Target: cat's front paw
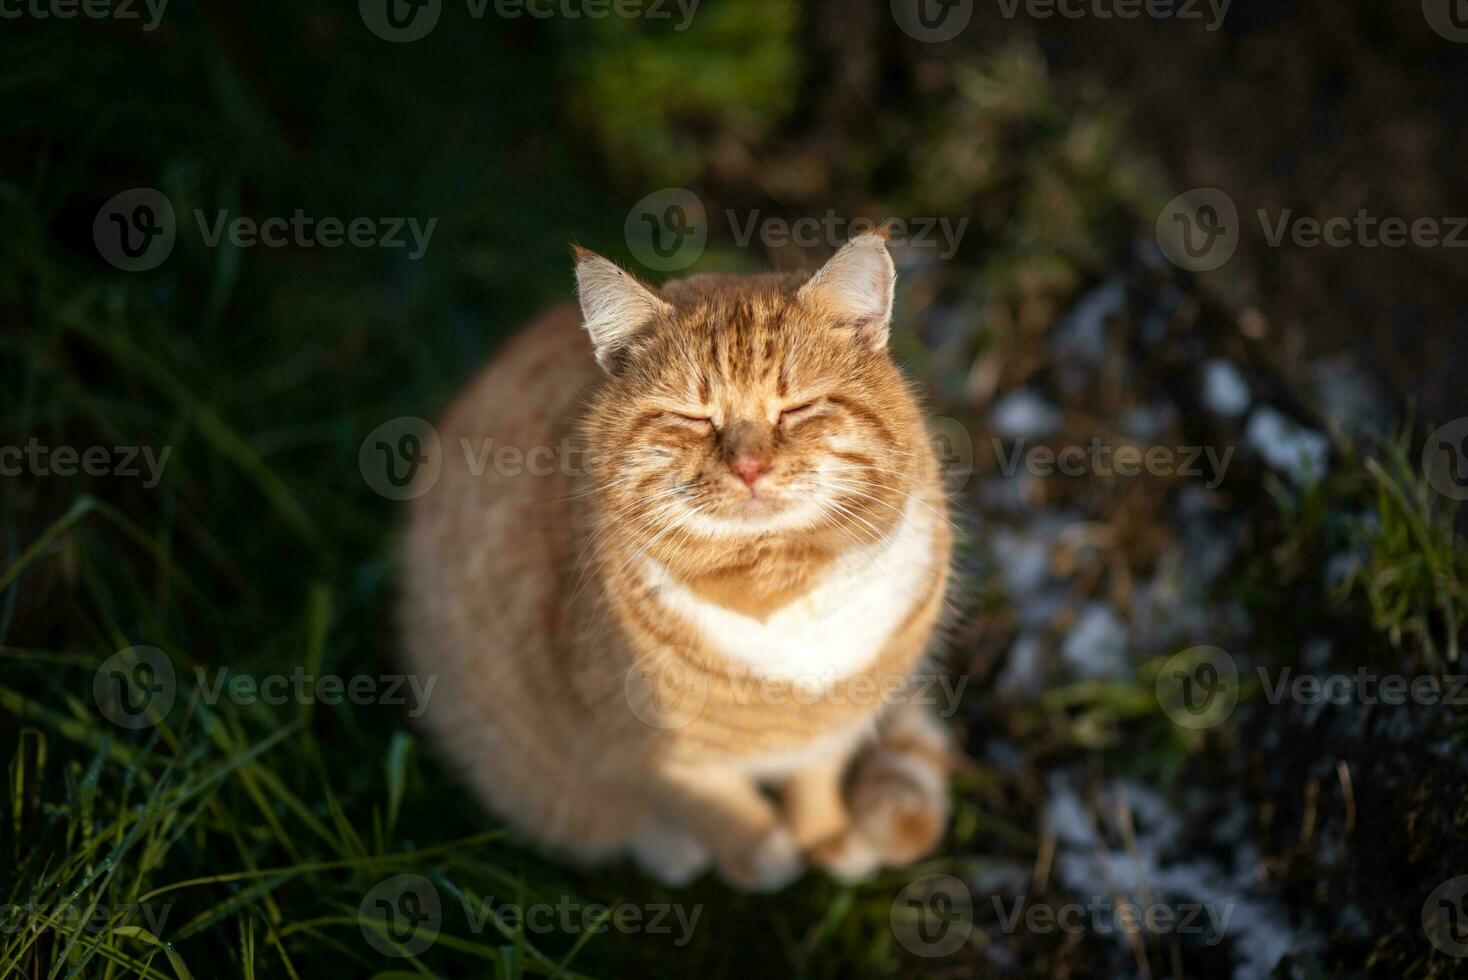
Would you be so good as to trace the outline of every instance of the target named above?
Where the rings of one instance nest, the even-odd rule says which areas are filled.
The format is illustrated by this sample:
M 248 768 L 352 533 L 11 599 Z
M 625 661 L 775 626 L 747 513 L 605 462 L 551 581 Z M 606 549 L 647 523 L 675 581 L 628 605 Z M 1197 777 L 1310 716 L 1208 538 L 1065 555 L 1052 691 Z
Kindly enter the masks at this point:
M 810 859 L 812 863 L 843 884 L 850 885 L 858 884 L 872 877 L 883 864 L 883 856 L 880 850 L 864 837 L 854 826 L 810 849 Z
M 631 842 L 631 854 L 640 867 L 653 878 L 667 887 L 680 888 L 689 884 L 705 871 L 711 860 L 709 852 L 691 832 L 677 825 L 654 821 L 645 826 Z
M 853 780 L 850 797 L 854 833 L 876 857 L 877 863 L 890 867 L 909 864 L 933 850 L 942 838 L 949 816 L 947 768 L 924 753 L 878 750 L 860 763 Z
M 720 871 L 730 884 L 742 890 L 757 892 L 772 892 L 780 890 L 800 876 L 804 868 L 803 858 L 792 834 L 784 825 L 776 825 L 741 852 L 720 863 Z

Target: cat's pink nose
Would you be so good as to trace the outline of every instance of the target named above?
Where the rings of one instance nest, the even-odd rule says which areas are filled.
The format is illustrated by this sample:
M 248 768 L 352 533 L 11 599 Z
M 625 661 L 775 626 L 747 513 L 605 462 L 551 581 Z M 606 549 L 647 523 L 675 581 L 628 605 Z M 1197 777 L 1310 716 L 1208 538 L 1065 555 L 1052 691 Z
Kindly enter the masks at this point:
M 769 470 L 769 463 L 767 458 L 759 454 L 747 453 L 741 453 L 734 456 L 729 463 L 731 470 L 752 489 L 757 480 Z

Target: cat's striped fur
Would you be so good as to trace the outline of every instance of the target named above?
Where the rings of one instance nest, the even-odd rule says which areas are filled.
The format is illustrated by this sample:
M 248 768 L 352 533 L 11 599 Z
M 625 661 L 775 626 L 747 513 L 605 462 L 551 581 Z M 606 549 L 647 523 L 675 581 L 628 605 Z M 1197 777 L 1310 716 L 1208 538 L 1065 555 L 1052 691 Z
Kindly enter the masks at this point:
M 906 680 L 925 663 L 949 578 L 950 530 L 942 487 L 917 402 L 886 351 L 895 273 L 881 237 L 853 240 L 815 276 L 694 277 L 651 289 L 599 256 L 577 252 L 581 308 L 557 308 L 532 325 L 471 384 L 438 424 L 444 458 L 436 486 L 414 501 L 406 549 L 403 630 L 413 669 L 440 676 L 424 722 L 485 804 L 522 833 L 566 855 L 590 862 L 630 854 L 665 881 L 685 881 L 711 862 L 729 881 L 747 888 L 778 888 L 810 861 L 848 879 L 916 857 L 934 845 L 946 820 L 948 744 L 936 720 L 903 698 Z M 576 446 L 549 476 L 515 469 L 473 471 L 464 452 L 486 442 L 519 448 Z

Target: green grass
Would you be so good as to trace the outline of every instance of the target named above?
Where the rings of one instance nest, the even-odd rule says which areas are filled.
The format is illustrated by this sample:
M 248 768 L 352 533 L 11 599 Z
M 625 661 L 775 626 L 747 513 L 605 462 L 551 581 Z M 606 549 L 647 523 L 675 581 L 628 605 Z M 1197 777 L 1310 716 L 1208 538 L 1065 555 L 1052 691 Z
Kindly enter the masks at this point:
M 293 977 L 797 973 L 827 977 L 893 966 L 889 884 L 855 894 L 815 880 L 776 900 L 740 898 L 713 884 L 672 896 L 625 872 L 578 876 L 507 840 L 424 750 L 404 709 L 381 704 L 207 702 L 196 679 L 290 672 L 376 676 L 395 673 L 394 553 L 400 509 L 369 490 L 357 469 L 358 444 L 374 426 L 400 415 L 432 413 L 506 334 L 539 308 L 570 293 L 569 241 L 617 251 L 625 202 L 590 178 L 588 135 L 563 119 L 568 94 L 555 85 L 594 43 L 562 26 L 465 24 L 402 50 L 364 35 L 349 8 L 331 16 L 273 2 L 245 21 L 185 8 L 170 13 L 159 40 L 58 22 L 7 32 L 0 86 L 6 97 L 0 190 L 0 380 L 4 445 L 168 447 L 172 453 L 156 488 L 123 476 L 6 478 L 0 508 L 0 757 L 6 765 L 0 853 L 0 976 Z M 406 215 L 441 218 L 428 255 L 417 264 L 392 251 L 204 248 L 190 212 L 289 216 L 298 206 L 317 216 Z M 157 272 L 129 275 L 102 264 L 90 242 L 91 217 L 106 198 L 130 186 L 157 186 L 182 218 L 177 248 Z M 502 930 L 481 914 L 485 903 L 679 903 L 702 912 L 688 944 L 658 933 Z M 442 935 L 423 954 L 391 958 L 368 943 L 357 910 L 375 884 L 403 872 L 429 877 L 444 901 Z M 91 694 L 99 666 L 137 643 L 164 650 L 179 678 L 177 700 L 155 726 L 130 732 L 104 718 Z M 725 13 L 702 43 L 730 51 L 749 30 Z M 746 100 L 739 89 L 711 100 L 726 107 Z M 591 53 L 610 59 L 616 36 Z

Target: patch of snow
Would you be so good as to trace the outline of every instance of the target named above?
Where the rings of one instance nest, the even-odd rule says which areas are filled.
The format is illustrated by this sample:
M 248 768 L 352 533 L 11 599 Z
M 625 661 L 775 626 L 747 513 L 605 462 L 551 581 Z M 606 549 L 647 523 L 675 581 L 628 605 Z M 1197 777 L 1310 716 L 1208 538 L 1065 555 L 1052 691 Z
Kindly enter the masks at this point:
M 1245 435 L 1246 444 L 1253 448 L 1271 468 L 1284 472 L 1298 485 L 1316 482 L 1324 475 L 1331 446 L 1329 439 L 1323 434 L 1299 425 L 1273 409 L 1261 406 L 1250 418 Z
M 1327 590 L 1335 590 L 1350 578 L 1354 577 L 1363 565 L 1363 559 L 1361 554 L 1355 551 L 1343 551 L 1335 554 L 1327 561 L 1324 572 L 1324 584 Z
M 1013 474 L 1005 475 L 1001 473 L 995 476 L 986 478 L 980 484 L 978 493 L 981 504 L 985 509 L 1016 512 L 1027 511 L 1036 491 L 1035 486 L 1040 478 L 1022 470 L 1017 470 Z
M 1064 887 L 1083 903 L 1093 896 L 1109 903 L 1118 890 L 1124 899 L 1142 906 L 1158 902 L 1178 911 L 1183 905 L 1200 906 L 1208 913 L 1193 927 L 1205 929 L 1204 942 L 1228 941 L 1236 962 L 1234 978 L 1241 980 L 1269 975 L 1283 957 L 1318 948 L 1318 938 L 1291 929 L 1289 913 L 1278 900 L 1260 895 L 1253 869 L 1257 856 L 1247 841 L 1238 841 L 1231 871 L 1208 857 L 1174 858 L 1189 851 L 1181 845 L 1185 822 L 1157 792 L 1132 781 L 1113 781 L 1102 788 L 1095 822 L 1072 781 L 1058 775 L 1050 780 L 1044 822 L 1056 836 L 1058 847 L 1055 868 Z M 1122 802 L 1130 811 L 1135 831 L 1135 848 L 1117 846 L 1119 823 L 1117 813 Z M 1111 829 L 1108 847 L 1097 822 Z M 1124 946 L 1128 938 L 1118 932 L 1111 937 Z
M 1385 400 L 1373 379 L 1361 370 L 1352 354 L 1344 354 L 1322 360 L 1311 367 L 1311 387 L 1325 415 L 1341 426 L 1348 434 L 1359 436 L 1380 433 L 1387 424 L 1389 413 Z
M 1003 397 L 992 406 L 989 415 L 990 425 L 999 436 L 1010 439 L 1026 438 L 1036 439 L 1051 435 L 1059 429 L 1063 421 L 1063 413 L 1039 394 L 1028 388 L 1015 391 Z
M 1087 679 L 1120 679 L 1129 675 L 1131 663 L 1128 656 L 1129 638 L 1128 627 L 1112 606 L 1102 602 L 1091 602 L 1082 608 L 1074 625 L 1061 645 L 1062 659 L 1081 677 Z
M 1025 759 L 1018 747 L 1008 740 L 1001 738 L 986 739 L 983 748 L 983 756 L 987 762 L 1006 772 L 1017 773 L 1025 769 Z
M 1250 387 L 1237 367 L 1230 362 L 1220 359 L 1213 359 L 1204 364 L 1202 398 L 1205 406 L 1211 411 L 1226 418 L 1235 419 L 1243 415 L 1250 403 L 1251 395 Z
M 1057 356 L 1076 358 L 1093 365 L 1099 364 L 1104 355 L 1108 320 L 1126 307 L 1127 295 L 1125 279 L 1114 277 L 1085 294 L 1061 320 L 1052 334 L 1052 346 Z
M 1055 586 L 1046 589 L 1034 596 L 1017 610 L 1023 625 L 1030 627 L 1042 627 L 1051 623 L 1064 609 L 1069 598 L 1066 588 Z
M 1049 577 L 1052 542 L 1042 535 L 1030 533 L 1019 533 L 1007 528 L 1000 528 L 990 535 L 989 544 L 999 561 L 1000 569 L 1010 599 L 1017 604 L 1022 603 L 1047 583 Z
M 1134 253 L 1140 262 L 1150 269 L 1157 270 L 1169 269 L 1169 261 L 1154 238 L 1143 238 L 1134 241 Z
M 1024 632 L 1016 639 L 1011 649 L 1005 666 L 996 680 L 997 691 L 1004 697 L 1025 697 L 1037 695 L 1043 687 L 1043 676 L 1041 660 L 1041 641 L 1037 632 Z
M 1176 410 L 1169 402 L 1154 405 L 1134 407 L 1128 410 L 1122 419 L 1122 425 L 1129 436 L 1135 439 L 1149 442 L 1159 437 L 1172 423 L 1176 417 Z
M 1333 646 L 1329 640 L 1321 637 L 1314 637 L 1307 641 L 1301 653 L 1301 660 L 1303 665 L 1317 669 L 1324 668 L 1331 662 L 1333 655 Z
M 1143 318 L 1139 332 L 1142 340 L 1149 345 L 1154 346 L 1164 341 L 1169 333 L 1173 317 L 1182 299 L 1182 293 L 1174 286 L 1167 286 L 1158 294 L 1158 304 Z

